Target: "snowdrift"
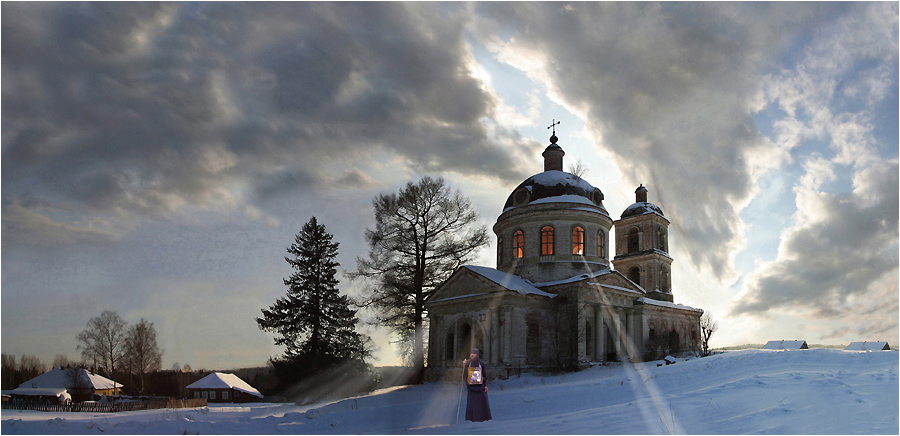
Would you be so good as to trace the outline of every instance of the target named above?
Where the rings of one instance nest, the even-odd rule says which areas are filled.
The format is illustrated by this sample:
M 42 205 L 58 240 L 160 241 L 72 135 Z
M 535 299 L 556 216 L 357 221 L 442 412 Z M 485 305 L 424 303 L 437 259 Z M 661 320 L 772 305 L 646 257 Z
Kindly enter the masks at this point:
M 366 396 L 303 407 L 290 404 L 219 405 L 201 409 L 161 410 L 108 414 L 60 414 L 23 411 L 2 411 L 2 434 L 382 434 L 410 433 L 415 434 L 664 434 L 668 433 L 721 434 L 773 433 L 782 434 L 900 434 L 898 390 L 898 351 L 854 352 L 826 349 L 786 351 L 742 350 L 657 367 L 655 362 L 597 367 L 577 373 L 555 376 L 529 375 L 490 383 L 489 394 L 494 420 L 484 423 L 455 422 L 459 385 L 446 383 L 386 389 Z

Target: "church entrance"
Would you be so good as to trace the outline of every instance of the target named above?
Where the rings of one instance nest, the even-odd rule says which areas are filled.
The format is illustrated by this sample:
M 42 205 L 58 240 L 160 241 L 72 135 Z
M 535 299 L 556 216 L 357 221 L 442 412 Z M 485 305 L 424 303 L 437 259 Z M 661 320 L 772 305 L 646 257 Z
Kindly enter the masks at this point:
M 606 334 L 605 337 L 606 342 L 605 349 L 606 352 L 605 357 L 605 361 L 609 362 L 617 360 L 615 339 L 611 329 L 607 325 L 605 329 Z
M 471 349 L 472 337 L 472 326 L 465 322 L 459 326 L 457 347 L 456 352 L 456 360 L 468 359 L 469 352 Z

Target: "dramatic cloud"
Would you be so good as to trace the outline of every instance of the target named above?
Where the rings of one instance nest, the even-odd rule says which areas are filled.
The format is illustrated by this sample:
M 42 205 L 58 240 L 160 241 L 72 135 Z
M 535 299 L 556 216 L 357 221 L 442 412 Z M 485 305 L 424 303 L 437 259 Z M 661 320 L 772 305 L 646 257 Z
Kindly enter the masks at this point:
M 651 189 L 653 200 L 669 215 L 691 261 L 723 280 L 733 275 L 730 257 L 741 244 L 744 228 L 737 215 L 753 195 L 755 186 L 746 154 L 767 144 L 755 127 L 748 105 L 760 85 L 759 72 L 770 65 L 763 61 L 781 48 L 781 26 L 796 25 L 782 17 L 793 16 L 797 21 L 809 13 L 787 13 L 778 6 L 732 5 L 725 7 L 701 7 L 695 4 L 664 5 L 645 3 L 504 4 L 481 4 L 477 9 L 497 22 L 494 26 L 482 25 L 480 29 L 498 29 L 497 34 L 483 30 L 481 38 L 502 59 L 529 72 L 535 79 L 544 82 L 569 107 L 580 112 L 602 146 L 612 152 L 627 181 L 636 187 L 640 182 Z
M 334 182 L 331 172 L 352 171 L 338 183 L 371 185 L 371 178 L 352 165 L 366 163 L 365 149 L 393 152 L 410 171 L 448 171 L 489 175 L 509 183 L 525 178 L 514 155 L 540 146 L 514 132 L 483 123 L 497 103 L 467 67 L 468 53 L 462 34 L 466 19 L 461 8 L 452 5 L 360 4 L 236 3 L 223 4 L 163 3 L 139 4 L 61 4 L 54 7 L 4 4 L 3 51 L 3 177 L 5 205 L 30 195 L 53 206 L 63 197 L 99 214 L 113 212 L 131 218 L 173 213 L 186 205 L 232 209 L 277 192 Z
M 836 337 L 846 334 L 883 334 L 897 331 L 898 287 L 898 169 L 895 149 L 893 159 L 884 160 L 880 152 L 897 145 L 879 142 L 874 135 L 874 123 L 884 104 L 896 106 L 897 82 L 886 76 L 886 71 L 897 72 L 897 5 L 868 4 L 815 31 L 812 42 L 796 69 L 782 71 L 767 78 L 765 95 L 768 101 L 778 106 L 785 115 L 774 123 L 778 134 L 776 141 L 791 148 L 801 143 L 820 142 L 828 145 L 804 160 L 803 173 L 794 188 L 796 209 L 792 226 L 783 231 L 776 259 L 762 265 L 749 275 L 741 293 L 732 304 L 731 314 L 801 313 L 810 318 L 841 319 L 856 327 L 841 326 L 823 336 Z M 839 189 L 844 181 L 851 182 L 852 190 Z
M 796 188 L 798 210 L 795 225 L 784 232 L 776 261 L 764 264 L 749 276 L 745 291 L 732 308 L 732 315 L 764 314 L 770 311 L 787 312 L 812 318 L 841 319 L 857 326 L 865 326 L 865 333 L 883 333 L 896 331 L 898 307 L 898 225 L 898 189 L 898 162 L 894 160 L 877 164 L 857 174 L 853 182 L 853 192 L 834 194 L 818 191 L 819 185 L 830 180 L 827 176 L 812 176 L 823 162 L 809 162 L 807 184 Z

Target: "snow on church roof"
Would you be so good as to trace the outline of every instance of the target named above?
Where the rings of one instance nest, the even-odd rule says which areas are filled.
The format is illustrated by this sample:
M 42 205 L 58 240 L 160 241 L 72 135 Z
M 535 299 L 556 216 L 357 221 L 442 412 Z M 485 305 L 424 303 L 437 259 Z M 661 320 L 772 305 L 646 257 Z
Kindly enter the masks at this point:
M 242 392 L 262 398 L 264 397 L 260 392 L 235 375 L 224 373 L 216 372 L 210 374 L 203 378 L 187 386 L 188 389 L 224 389 L 231 388 L 236 390 Z
M 644 304 L 660 306 L 672 308 L 692 311 L 699 312 L 703 312 L 703 309 L 696 308 L 680 304 L 665 301 L 657 300 L 645 297 L 643 297 L 636 300 Z
M 499 271 L 493 268 L 468 265 L 462 266 L 468 269 L 507 289 L 523 294 L 532 294 L 546 296 L 552 298 L 557 295 L 550 293 L 542 291 L 536 287 L 529 281 L 517 276 Z

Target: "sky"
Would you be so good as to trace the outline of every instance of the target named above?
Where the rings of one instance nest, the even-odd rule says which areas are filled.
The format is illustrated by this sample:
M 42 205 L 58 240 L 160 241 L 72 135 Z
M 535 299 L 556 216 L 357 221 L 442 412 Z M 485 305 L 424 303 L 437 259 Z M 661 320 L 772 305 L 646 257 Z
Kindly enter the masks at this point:
M 355 258 L 366 255 L 365 229 L 375 227 L 372 199 L 425 176 L 442 177 L 471 200 L 482 224 L 492 227 L 513 187 L 540 170 L 553 119 L 567 166 L 580 161 L 589 169 L 584 178 L 605 193 L 605 207 L 616 220 L 634 200 L 634 189 L 642 183 L 669 220 L 674 302 L 705 309 L 720 323 L 710 345 L 717 347 L 792 338 L 830 345 L 875 339 L 900 344 L 898 272 L 898 6 L 896 2 L 810 3 L 287 3 L 81 3 L 3 2 L 0 6 L 2 58 L 2 195 L 1 324 L 3 353 L 37 355 L 49 363 L 57 352 L 78 358 L 75 338 L 90 318 L 112 309 L 132 324 L 143 318 L 155 323 L 165 368 L 189 363 L 193 368 L 224 369 L 261 365 L 281 352 L 270 333 L 259 330 L 254 318 L 287 291 L 281 280 L 292 272 L 283 257 L 302 225 L 314 215 L 338 241 L 341 272 L 355 269 Z M 400 364 L 397 349 L 383 327 L 365 326 L 378 347 L 373 364 Z M 494 266 L 495 240 L 476 255 L 476 265 Z M 365 285 L 341 276 L 340 290 L 355 297 Z

